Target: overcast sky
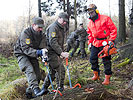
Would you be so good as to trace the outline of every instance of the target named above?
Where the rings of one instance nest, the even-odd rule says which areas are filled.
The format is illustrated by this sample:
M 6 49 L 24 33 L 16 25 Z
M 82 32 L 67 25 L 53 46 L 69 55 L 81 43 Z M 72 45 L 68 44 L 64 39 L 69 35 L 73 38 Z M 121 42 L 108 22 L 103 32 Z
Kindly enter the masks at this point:
M 18 17 L 18 16 L 22 16 L 28 14 L 29 0 L 5 0 L 1 0 L 0 5 L 0 14 L 1 12 L 0 16 L 0 20 L 3 19 L 3 20 L 6 19 L 14 19 Z M 38 0 L 31 0 L 29 1 L 33 1 L 31 2 L 32 8 L 33 9 L 35 14 L 37 14 L 38 10 L 37 12 L 38 8 L 37 10 L 38 3 Z
M 22 15 L 26 16 L 28 13 L 29 0 L 5 0 L 1 0 L 0 7 L 0 11 L 1 15 L 0 16 L 0 20 L 11 19 L 15 19 L 19 16 L 24 16 Z M 88 4 L 88 6 L 91 2 L 92 3 L 96 4 L 98 9 L 100 13 L 107 13 L 108 15 L 109 11 L 109 0 L 87 0 L 89 1 Z M 111 11 L 111 15 L 118 15 L 118 0 L 110 0 L 111 7 L 110 5 Z M 30 0 L 31 1 L 32 9 L 32 13 L 36 14 L 37 16 L 38 11 L 38 7 L 37 9 L 38 4 L 38 0 Z M 129 13 L 128 7 L 127 3 L 131 0 L 126 0 L 126 6 L 125 4 L 126 9 L 126 13 Z

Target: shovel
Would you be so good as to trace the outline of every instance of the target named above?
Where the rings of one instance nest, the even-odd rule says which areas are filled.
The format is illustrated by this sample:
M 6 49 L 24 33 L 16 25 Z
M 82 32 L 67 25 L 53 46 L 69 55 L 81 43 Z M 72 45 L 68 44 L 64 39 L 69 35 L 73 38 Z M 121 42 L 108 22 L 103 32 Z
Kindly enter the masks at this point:
M 78 85 L 80 89 L 81 87 L 81 86 L 78 82 L 73 88 L 72 85 L 70 75 L 69 71 L 68 58 L 66 58 L 66 62 L 67 72 L 69 80 L 70 89 L 75 88 L 76 88 Z
M 59 90 L 55 90 L 53 85 L 52 80 L 50 75 L 48 65 L 47 67 L 47 62 L 43 60 L 41 61 L 43 61 L 45 66 L 46 66 L 48 74 L 49 79 L 52 87 L 52 91 L 55 93 L 57 92 L 61 95 L 59 96 L 62 96 L 62 94 Z

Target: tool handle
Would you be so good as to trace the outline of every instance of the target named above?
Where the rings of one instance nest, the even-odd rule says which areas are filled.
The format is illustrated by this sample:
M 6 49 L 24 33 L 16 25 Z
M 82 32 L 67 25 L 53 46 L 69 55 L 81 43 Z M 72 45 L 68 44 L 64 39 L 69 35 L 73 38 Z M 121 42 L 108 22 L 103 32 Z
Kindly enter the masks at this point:
M 108 56 L 106 54 L 102 55 L 103 52 L 104 54 L 104 50 L 102 50 L 102 51 L 98 53 L 98 57 L 101 58 L 106 57 L 104 56 Z
M 70 75 L 68 65 L 67 67 L 67 73 L 68 75 L 70 88 L 72 88 L 72 85 Z
M 68 66 L 68 58 L 66 58 L 66 66 Z
M 48 74 L 49 79 L 53 90 L 54 90 L 54 89 L 51 77 L 49 71 L 48 66 L 46 66 Z

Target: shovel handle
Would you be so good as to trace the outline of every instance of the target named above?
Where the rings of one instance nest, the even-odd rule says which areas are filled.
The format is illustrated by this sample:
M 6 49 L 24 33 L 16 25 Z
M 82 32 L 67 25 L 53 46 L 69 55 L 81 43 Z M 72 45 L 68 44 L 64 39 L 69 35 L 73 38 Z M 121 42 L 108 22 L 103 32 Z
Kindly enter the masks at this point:
M 49 79 L 53 90 L 54 90 L 54 88 L 51 77 L 49 71 L 47 64 L 46 66 L 47 70 Z
M 68 58 L 66 58 L 66 66 L 68 66 Z
M 68 65 L 68 58 L 66 58 L 66 62 L 67 72 L 68 75 L 70 88 L 72 88 L 72 85 L 70 75 Z

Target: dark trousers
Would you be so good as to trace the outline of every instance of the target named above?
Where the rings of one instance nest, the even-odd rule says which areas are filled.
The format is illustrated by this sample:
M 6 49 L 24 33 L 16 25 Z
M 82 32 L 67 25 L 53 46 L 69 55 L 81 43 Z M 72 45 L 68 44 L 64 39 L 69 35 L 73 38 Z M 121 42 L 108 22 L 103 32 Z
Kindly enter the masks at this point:
M 98 62 L 98 53 L 104 48 L 102 47 L 98 47 L 92 46 L 90 52 L 91 50 L 90 61 L 90 62 L 92 65 L 91 69 L 94 71 L 97 71 L 99 74 L 100 76 L 100 72 Z M 103 57 L 102 59 L 104 66 L 104 71 L 105 75 L 111 75 L 112 74 L 111 67 L 111 56 L 105 56 L 107 57 Z
M 72 46 L 70 43 L 67 43 L 67 51 L 65 52 L 69 52 L 71 50 Z
M 86 55 L 85 46 L 85 42 L 87 41 L 80 41 L 80 47 L 81 55 Z
M 78 46 L 79 48 L 79 40 L 76 40 L 74 44 L 73 51 L 72 50 L 72 55 L 74 55 L 75 51 L 76 53 Z

